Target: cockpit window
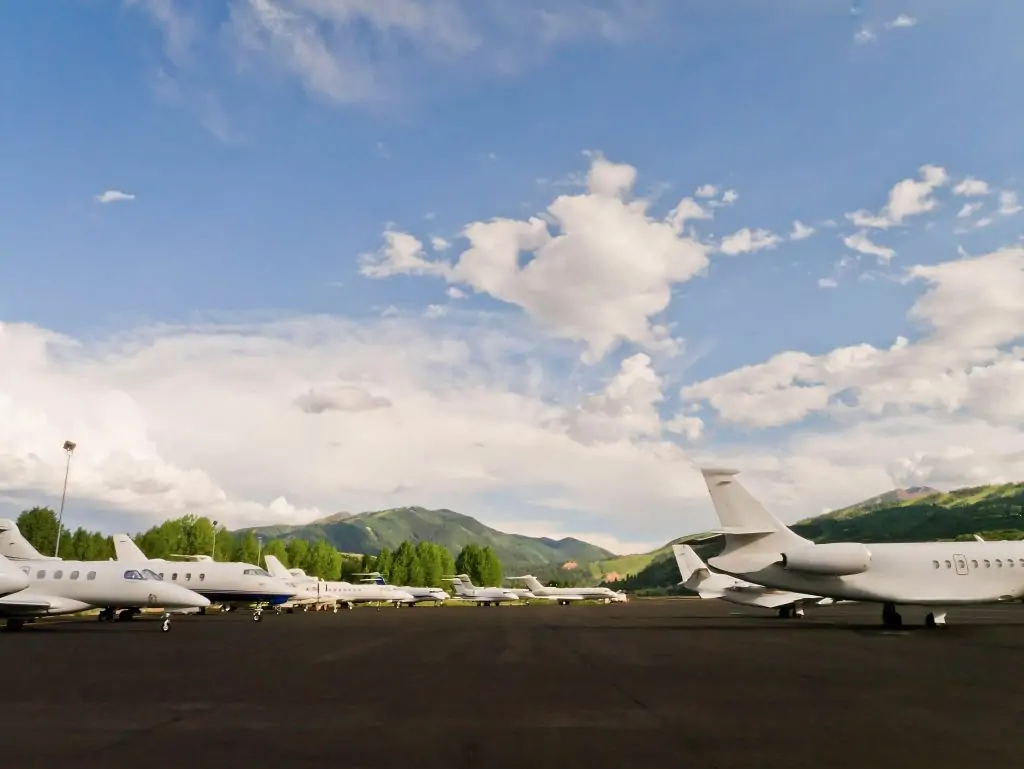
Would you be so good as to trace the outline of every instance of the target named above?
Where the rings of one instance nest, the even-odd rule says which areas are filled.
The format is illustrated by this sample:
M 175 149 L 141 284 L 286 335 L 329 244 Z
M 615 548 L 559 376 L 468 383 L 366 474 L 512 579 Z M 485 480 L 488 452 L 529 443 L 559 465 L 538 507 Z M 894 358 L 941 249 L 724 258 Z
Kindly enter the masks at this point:
M 268 577 L 271 575 L 266 571 L 259 568 L 248 568 L 250 569 L 245 569 L 243 573 L 246 575 L 250 575 L 264 577 Z
M 162 580 L 162 576 L 153 571 L 148 569 L 144 569 L 143 574 L 145 578 L 158 581 Z
M 145 579 L 139 571 L 135 570 L 129 570 L 124 573 L 124 579 L 129 580 L 143 580 Z

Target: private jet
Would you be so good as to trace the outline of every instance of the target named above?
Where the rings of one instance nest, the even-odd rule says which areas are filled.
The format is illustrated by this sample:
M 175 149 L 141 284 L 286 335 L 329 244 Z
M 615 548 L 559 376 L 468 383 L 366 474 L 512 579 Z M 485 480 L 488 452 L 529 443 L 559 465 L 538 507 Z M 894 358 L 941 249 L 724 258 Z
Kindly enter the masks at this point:
M 376 603 L 378 611 L 382 603 L 393 603 L 396 607 L 414 600 L 413 596 L 404 590 L 389 585 L 367 584 L 355 585 L 345 581 L 327 581 L 308 575 L 301 569 L 286 570 L 275 556 L 267 556 L 267 562 L 271 572 L 282 579 L 289 579 L 294 589 L 303 591 L 302 596 L 311 597 L 315 593 L 318 603 L 333 604 L 336 612 L 338 605 L 344 605 L 350 610 L 360 603 Z
M 508 603 L 520 600 L 521 596 L 512 590 L 499 587 L 474 587 L 468 575 L 463 574 L 452 577 L 442 578 L 452 583 L 456 595 L 459 599 L 476 603 L 480 606 L 496 606 L 502 603 Z
M 558 605 L 569 605 L 572 601 L 587 600 L 598 600 L 607 604 L 613 602 L 623 602 L 627 600 L 625 593 L 614 591 L 606 587 L 580 587 L 576 588 L 560 587 L 545 587 L 534 575 L 528 575 L 506 578 L 510 580 L 520 580 L 524 582 L 535 598 L 557 601 Z
M 703 599 L 719 599 L 737 604 L 772 609 L 776 609 L 779 616 L 784 618 L 804 616 L 804 605 L 815 604 L 827 599 L 821 597 L 767 588 L 726 575 L 712 572 L 704 562 L 689 545 L 675 544 L 672 548 L 682 579 L 679 584 L 697 593 Z
M 161 579 L 190 589 L 229 610 L 233 608 L 253 606 L 253 621 L 260 621 L 265 604 L 274 605 L 285 602 L 295 594 L 296 590 L 259 567 L 252 564 L 239 562 L 216 562 L 210 556 L 202 555 L 177 556 L 183 561 L 174 561 L 148 558 L 127 534 L 115 534 L 113 538 L 117 562 L 124 564 L 144 565 L 158 574 Z
M 422 602 L 433 602 L 435 606 L 441 606 L 449 597 L 448 593 L 440 587 L 400 586 L 394 586 L 399 590 L 409 593 L 414 599 L 403 604 L 410 607 Z M 354 574 L 363 578 L 361 582 L 383 586 L 389 586 L 382 574 L 378 572 Z
M 900 628 L 903 622 L 896 606 L 920 606 L 932 608 L 924 623 L 929 627 L 945 625 L 948 607 L 1016 601 L 1024 597 L 1024 541 L 925 542 L 911 543 L 839 543 L 817 544 L 794 533 L 756 500 L 736 479 L 739 470 L 710 468 L 701 470 L 725 536 L 724 552 L 708 561 L 715 570 L 766 587 L 831 598 L 882 604 L 882 623 L 885 628 Z
M 130 610 L 140 607 L 163 608 L 161 631 L 169 632 L 171 611 L 209 606 L 209 600 L 196 592 L 164 581 L 149 569 L 128 567 L 115 561 L 66 561 L 62 559 L 42 556 L 22 535 L 13 521 L 0 518 L 0 551 L 5 557 L 5 572 L 12 565 L 18 568 L 28 583 L 25 588 L 0 597 L 0 617 L 6 618 L 6 630 L 21 631 L 25 624 L 39 617 L 76 613 L 100 607 L 99 621 L 112 619 L 117 609 Z

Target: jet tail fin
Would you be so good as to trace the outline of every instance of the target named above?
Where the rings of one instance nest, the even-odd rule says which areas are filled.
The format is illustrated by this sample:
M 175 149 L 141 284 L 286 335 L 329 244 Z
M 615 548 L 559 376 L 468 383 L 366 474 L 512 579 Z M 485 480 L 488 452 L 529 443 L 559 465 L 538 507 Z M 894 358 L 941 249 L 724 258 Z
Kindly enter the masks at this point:
M 764 561 L 763 567 L 772 562 L 767 556 L 779 554 L 782 549 L 796 545 L 813 545 L 810 541 L 798 535 L 788 528 L 745 489 L 735 477 L 740 471 L 731 469 L 705 468 L 702 473 L 725 536 L 725 550 L 712 561 L 722 563 L 728 560 L 735 560 L 741 552 L 747 562 L 743 570 L 755 570 L 754 561 Z
M 681 576 L 681 583 L 687 583 L 693 581 L 698 584 L 710 575 L 710 571 L 707 566 L 690 546 L 677 544 L 672 546 L 673 553 Z
M 0 519 L 0 553 L 11 560 L 62 560 L 55 557 L 41 555 L 22 534 L 14 521 L 7 519 Z
M 269 573 L 276 578 L 290 579 L 292 576 L 277 557 L 273 555 L 265 555 L 264 558 Z
M 149 560 L 142 551 L 127 534 L 120 533 L 112 535 L 115 552 L 115 559 L 120 562 L 133 563 L 147 562 Z

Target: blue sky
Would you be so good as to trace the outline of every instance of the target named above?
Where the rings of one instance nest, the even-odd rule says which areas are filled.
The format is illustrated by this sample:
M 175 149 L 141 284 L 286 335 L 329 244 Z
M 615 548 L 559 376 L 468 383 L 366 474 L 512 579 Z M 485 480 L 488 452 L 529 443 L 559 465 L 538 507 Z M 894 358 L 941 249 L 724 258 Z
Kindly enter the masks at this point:
M 1020 3 L 914 2 L 612 2 L 432 3 L 283 0 L 82 2 L 17 5 L 0 25 L 4 118 L 0 123 L 0 319 L 6 326 L 8 358 L 21 375 L 0 400 L 20 427 L 0 427 L 0 487 L 14 511 L 27 500 L 52 500 L 62 434 L 74 430 L 83 450 L 78 506 L 83 524 L 135 526 L 197 505 L 240 523 L 415 502 L 447 505 L 524 533 L 591 534 L 623 548 L 656 542 L 714 522 L 694 468 L 706 457 L 746 459 L 752 486 L 793 517 L 869 496 L 908 478 L 940 485 L 1013 476 L 1021 460 L 992 447 L 1020 436 L 1016 405 L 997 417 L 977 406 L 966 380 L 979 357 L 929 363 L 961 374 L 950 395 L 908 403 L 922 362 L 897 377 L 889 360 L 869 383 L 860 372 L 828 383 L 831 393 L 857 388 L 863 410 L 797 409 L 796 416 L 765 416 L 798 386 L 719 378 L 790 349 L 817 358 L 860 343 L 887 350 L 901 334 L 918 350 L 930 332 L 907 316 L 918 296 L 950 289 L 945 275 L 905 281 L 911 265 L 941 265 L 1011 247 L 1022 233 L 1012 194 L 1023 191 L 1018 31 L 1024 18 Z M 573 267 L 488 291 L 479 272 L 388 268 L 389 277 L 368 277 L 361 257 L 382 247 L 385 229 L 414 236 L 432 263 L 455 265 L 468 246 L 463 227 L 497 218 L 528 220 L 565 195 L 589 205 L 588 168 L 635 168 L 629 199 L 645 199 L 650 220 L 660 221 L 686 196 L 714 216 L 685 224 L 708 267 L 664 283 L 674 296 L 667 310 L 641 313 L 622 287 L 647 242 L 608 230 L 610 273 L 587 251 L 586 225 L 563 243 Z M 421 429 L 397 407 L 429 392 L 448 403 L 458 388 L 474 381 L 501 405 L 517 397 L 516 415 L 479 429 L 496 454 L 479 463 L 453 428 L 450 462 L 427 472 L 379 470 L 397 452 L 416 468 L 436 452 L 421 438 L 423 457 L 380 439 L 379 454 L 367 453 L 380 483 L 341 479 L 332 464 L 275 474 L 274 449 L 222 443 L 237 464 L 190 444 L 242 431 L 211 403 L 239 386 L 226 359 L 207 361 L 200 353 L 233 329 L 270 346 L 236 354 L 289 368 L 292 355 L 317 354 L 304 379 L 274 371 L 284 391 L 347 388 L 348 406 L 326 409 L 334 423 L 298 427 L 261 409 L 254 422 L 232 415 L 291 458 L 337 441 Z M 933 200 L 887 223 L 859 226 L 846 214 L 880 212 L 898 181 L 921 178 L 925 164 L 943 169 Z M 339 365 L 334 355 L 370 356 L 385 337 L 407 379 Z M 658 382 L 614 397 L 605 390 L 624 362 L 637 356 Z M 844 430 L 875 447 L 878 434 L 897 435 L 890 449 L 851 457 L 817 445 Z M 468 349 L 410 372 L 400 344 L 431 347 L 442 337 Z M 743 228 L 777 235 L 774 247 L 729 254 L 722 245 Z M 586 467 L 622 468 L 622 498 L 608 495 L 586 477 Z M 626 331 L 667 323 L 676 353 Z M 686 437 L 665 425 L 700 405 L 701 435 Z M 69 381 L 87 382 L 89 405 L 53 404 Z M 842 242 L 858 232 L 895 255 L 881 261 Z M 983 364 L 1016 372 L 1011 334 Z M 545 465 L 573 465 L 571 480 L 530 469 L 530 454 Z M 616 338 L 597 360 L 580 361 L 597 333 Z M 985 195 L 956 194 L 966 176 L 987 182 Z M 165 353 L 175 373 L 162 382 L 149 361 Z M 571 273 L 574 292 L 536 282 Z M 566 307 L 582 295 L 595 303 L 585 318 Z M 787 239 L 796 219 L 816 231 L 805 239 Z M 249 460 L 267 462 L 258 483 L 243 469 Z M 329 323 L 311 342 L 296 324 Z M 461 401 L 476 419 L 498 406 Z M 376 386 L 390 406 L 363 409 Z M 579 413 L 591 414 L 587 436 L 571 427 Z M 164 477 L 159 493 L 146 490 L 139 477 Z M 112 190 L 134 197 L 101 204 L 97 197 Z M 946 456 L 966 446 L 976 452 L 967 463 Z M 451 242 L 447 252 L 430 251 L 431 236 Z M 57 343 L 24 342 L 49 332 L 62 335 Z M 716 197 L 693 197 L 701 185 L 715 185 Z M 958 219 L 963 203 L 984 205 Z M 836 374 L 819 360 L 818 378 Z

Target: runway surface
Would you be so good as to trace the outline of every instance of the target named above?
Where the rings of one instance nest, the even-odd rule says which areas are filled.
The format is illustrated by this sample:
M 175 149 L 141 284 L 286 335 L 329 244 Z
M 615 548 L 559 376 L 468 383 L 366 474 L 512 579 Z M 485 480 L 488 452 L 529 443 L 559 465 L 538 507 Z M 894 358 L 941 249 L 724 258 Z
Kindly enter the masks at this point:
M 903 609 L 904 620 L 918 625 L 894 632 L 879 629 L 879 608 L 845 605 L 810 610 L 806 619 L 785 619 L 715 601 L 638 600 L 609 606 L 370 609 L 314 614 L 268 615 L 257 625 L 248 614 L 177 617 L 169 634 L 150 618 L 124 623 L 69 621 L 30 626 L 25 632 L 0 634 L 4 663 L 0 715 L 0 746 L 4 767 L 39 767 L 289 767 L 482 769 L 568 767 L 604 769 L 686 766 L 714 769 L 733 767 L 892 767 L 1017 766 L 1020 754 L 1020 725 L 1024 720 L 1024 679 L 1019 672 L 1024 644 L 1024 605 L 953 610 L 946 629 L 921 628 L 923 613 Z

